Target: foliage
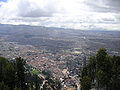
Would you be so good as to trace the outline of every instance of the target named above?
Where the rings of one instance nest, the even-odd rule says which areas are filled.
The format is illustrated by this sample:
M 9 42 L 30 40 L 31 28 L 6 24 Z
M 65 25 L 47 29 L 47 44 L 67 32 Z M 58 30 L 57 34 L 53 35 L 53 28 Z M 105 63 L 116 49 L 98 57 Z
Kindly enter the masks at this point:
M 34 74 L 38 75 L 40 72 L 38 69 L 32 69 L 31 73 Z
M 91 82 L 91 78 L 87 76 L 84 76 L 81 81 L 81 87 L 82 85 L 81 90 L 89 90 L 91 85 L 90 86 Z
M 4 84 L 4 82 L 1 82 L 0 85 L 0 90 L 8 90 L 9 89 L 7 85 Z
M 37 76 L 39 75 L 31 74 L 29 70 L 26 66 L 25 60 L 20 57 L 15 59 L 14 61 L 7 60 L 6 58 L 2 57 L 0 57 L 0 90 L 39 90 L 41 79 Z
M 61 83 L 57 80 L 53 78 L 51 72 L 47 71 L 43 71 L 42 73 L 46 75 L 43 75 L 43 77 L 38 76 L 41 74 L 42 75 L 40 71 L 37 69 L 32 67 L 27 64 L 26 64 L 25 60 L 20 57 L 16 58 L 17 59 L 10 61 L 12 60 L 7 60 L 6 58 L 2 57 L 0 57 L 0 90 L 40 90 L 42 84 L 43 84 L 43 88 L 41 89 L 46 90 L 45 88 L 51 88 L 48 90 L 60 90 L 61 88 Z M 42 82 L 47 81 L 45 84 Z
M 51 78 L 47 77 L 47 79 L 45 80 L 47 80 L 43 86 L 42 90 L 61 90 L 61 83 L 59 82 L 60 81 L 54 78 Z
M 97 53 L 95 56 L 90 57 L 88 65 L 83 68 L 82 71 L 81 77 L 80 82 L 81 80 L 81 86 L 82 90 L 90 90 L 91 87 L 92 89 L 92 87 L 97 89 L 97 90 L 101 88 L 104 88 L 106 90 L 118 90 L 120 85 L 120 56 L 112 56 L 108 55 L 107 51 L 105 50 L 107 49 L 101 48 Z

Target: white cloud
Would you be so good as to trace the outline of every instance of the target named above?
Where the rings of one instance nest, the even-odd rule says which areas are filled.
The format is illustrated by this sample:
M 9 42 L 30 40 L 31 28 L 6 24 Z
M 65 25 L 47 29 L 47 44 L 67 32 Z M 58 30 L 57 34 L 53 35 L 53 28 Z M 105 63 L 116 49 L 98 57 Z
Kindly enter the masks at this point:
M 120 1 L 116 0 L 117 2 L 114 2 L 111 0 L 88 0 L 8 0 L 8 1 L 3 3 L 2 1 L 0 4 L 0 23 L 14 24 L 18 24 L 37 25 L 48 26 L 57 27 L 72 28 L 86 30 L 97 29 L 116 30 L 120 30 L 119 23 L 120 25 L 120 13 L 119 8 L 117 3 L 118 2 Z M 118 11 L 117 13 L 114 11 Z M 113 4 L 109 3 L 112 2 Z
M 11 17 L 16 16 L 31 17 L 51 16 L 54 14 L 77 14 L 81 13 L 85 11 L 89 11 L 89 10 L 88 6 L 84 4 L 84 0 L 7 0 L 9 1 L 1 5 L 0 10 L 1 13 L 0 14 L 2 16 L 13 16 Z
M 56 7 L 53 6 L 55 5 L 50 4 L 52 3 L 48 1 L 50 0 L 7 0 L 9 1 L 3 4 L 2 5 L 0 8 L 0 13 L 1 11 L 0 15 L 3 16 L 13 17 L 17 16 L 30 17 L 37 17 L 44 16 L 48 15 L 48 16 L 55 12 L 56 12 Z M 55 4 L 55 0 L 51 0 L 54 2 Z

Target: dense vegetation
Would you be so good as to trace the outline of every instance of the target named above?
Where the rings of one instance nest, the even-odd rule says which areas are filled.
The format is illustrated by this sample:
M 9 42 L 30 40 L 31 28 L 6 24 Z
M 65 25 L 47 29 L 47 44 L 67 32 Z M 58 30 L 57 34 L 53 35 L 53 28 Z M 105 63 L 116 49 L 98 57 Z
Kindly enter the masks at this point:
M 24 59 L 20 58 L 21 57 L 14 59 L 16 60 L 7 60 L 6 58 L 2 57 L 0 57 L 0 90 L 41 90 L 39 89 L 44 90 L 60 90 L 61 86 L 59 81 L 55 79 L 50 75 L 48 74 L 50 73 L 45 73 L 45 71 L 42 72 L 46 74 L 45 75 L 41 74 L 40 73 L 40 71 L 34 68 L 27 65 Z M 38 75 L 44 75 L 42 77 Z
M 90 57 L 88 65 L 85 66 L 82 70 L 80 81 L 81 81 L 81 90 L 91 90 L 89 89 L 94 88 L 98 90 L 104 89 L 105 90 L 119 90 L 120 88 L 120 56 L 112 56 L 107 53 L 106 49 L 103 48 L 99 50 L 95 56 Z

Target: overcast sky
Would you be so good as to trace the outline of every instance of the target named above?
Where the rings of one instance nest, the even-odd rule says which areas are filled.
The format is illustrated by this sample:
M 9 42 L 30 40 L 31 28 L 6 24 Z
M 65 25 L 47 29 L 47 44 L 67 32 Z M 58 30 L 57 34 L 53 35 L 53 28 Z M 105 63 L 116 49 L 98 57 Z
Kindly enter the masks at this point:
M 56 27 L 71 28 L 83 30 L 120 30 L 120 0 L 0 0 L 0 23 L 7 24 L 20 24 L 45 26 L 52 27 Z

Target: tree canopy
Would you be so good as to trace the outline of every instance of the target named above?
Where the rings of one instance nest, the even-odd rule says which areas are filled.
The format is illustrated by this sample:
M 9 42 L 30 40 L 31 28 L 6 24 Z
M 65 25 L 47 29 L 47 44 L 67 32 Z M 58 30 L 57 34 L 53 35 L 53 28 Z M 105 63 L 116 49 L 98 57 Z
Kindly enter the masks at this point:
M 102 89 L 109 90 L 119 90 L 120 82 L 120 56 L 112 56 L 107 53 L 106 49 L 103 48 L 99 49 L 99 50 L 96 55 L 89 58 L 89 62 L 87 66 L 83 67 L 81 74 L 80 80 L 81 82 L 81 89 L 84 90 L 90 90 L 92 88 L 96 88 L 98 90 Z
M 43 78 L 39 77 L 38 73 L 40 73 L 39 70 L 38 70 L 33 67 L 29 68 L 31 67 L 27 64 L 26 64 L 25 60 L 20 57 L 19 57 L 14 60 L 11 60 L 13 61 L 7 59 L 3 57 L 0 57 L 0 90 L 40 90 L 40 88 L 43 84 L 44 87 L 43 88 L 42 86 L 43 90 L 45 90 L 45 88 L 49 86 L 51 89 L 49 90 L 60 90 L 61 86 L 60 88 L 60 84 L 59 80 L 56 80 L 50 77 L 48 78 L 50 79 L 46 78 L 45 81 Z M 43 82 L 46 81 L 48 82 L 44 84 Z M 36 70 L 37 72 L 37 73 L 35 72 Z M 35 69 L 32 69 L 33 68 Z

